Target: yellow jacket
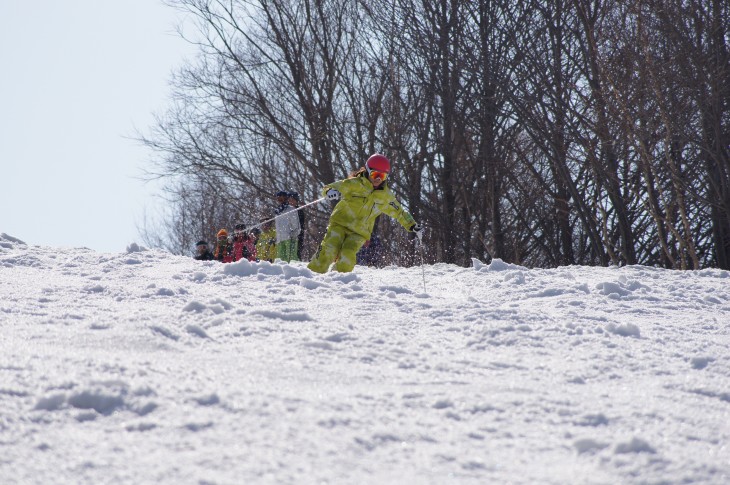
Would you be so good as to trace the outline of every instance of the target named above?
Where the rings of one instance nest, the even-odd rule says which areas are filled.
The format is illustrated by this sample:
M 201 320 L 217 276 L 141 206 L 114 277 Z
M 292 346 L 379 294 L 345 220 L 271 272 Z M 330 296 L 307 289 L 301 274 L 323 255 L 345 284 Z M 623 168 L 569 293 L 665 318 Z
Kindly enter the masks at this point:
M 376 190 L 365 175 L 361 174 L 355 177 L 335 182 L 324 187 L 322 194 L 326 196 L 327 190 L 336 189 L 342 194 L 342 198 L 336 205 L 329 222 L 338 224 L 360 235 L 366 239 L 370 238 L 376 218 L 381 214 L 385 214 L 395 219 L 406 229 L 410 231 L 415 224 L 413 217 L 402 208 L 385 182 Z
M 263 230 L 258 236 L 256 247 L 256 252 L 257 258 L 261 261 L 267 260 L 268 261 L 273 261 L 277 258 L 276 245 L 276 231 L 273 227 L 268 230 Z

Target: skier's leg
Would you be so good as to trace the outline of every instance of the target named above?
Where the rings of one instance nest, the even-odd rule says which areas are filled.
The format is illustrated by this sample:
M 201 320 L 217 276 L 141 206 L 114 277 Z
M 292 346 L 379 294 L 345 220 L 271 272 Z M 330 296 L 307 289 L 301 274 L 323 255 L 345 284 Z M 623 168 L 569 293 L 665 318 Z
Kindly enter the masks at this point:
M 298 252 L 298 238 L 294 238 L 290 240 L 291 245 L 290 250 L 290 260 L 293 261 L 299 261 Z
M 287 261 L 288 252 L 287 249 L 287 241 L 282 241 L 277 243 L 276 244 L 276 258 L 280 259 L 284 261 Z
M 345 228 L 337 224 L 329 224 L 326 234 L 319 248 L 308 265 L 310 270 L 320 273 L 326 273 L 332 263 L 337 257 L 340 251 L 346 232 Z
M 277 257 L 282 260 L 288 263 L 295 259 L 296 259 L 296 249 L 295 244 L 293 239 L 289 239 L 277 244 Z
M 342 244 L 339 258 L 335 266 L 335 269 L 340 272 L 351 272 L 356 263 L 356 255 L 358 251 L 367 239 L 355 233 L 348 233 Z

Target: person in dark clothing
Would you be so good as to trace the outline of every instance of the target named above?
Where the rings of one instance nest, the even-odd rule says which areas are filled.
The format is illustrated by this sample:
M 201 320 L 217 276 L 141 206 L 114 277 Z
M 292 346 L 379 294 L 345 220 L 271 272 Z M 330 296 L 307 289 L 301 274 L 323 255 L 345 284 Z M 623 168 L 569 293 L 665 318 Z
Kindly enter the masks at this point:
M 372 236 L 370 240 L 366 241 L 357 254 L 357 264 L 374 267 L 382 267 L 382 244 L 378 236 Z
M 288 205 L 288 192 L 283 190 L 279 190 L 275 195 L 278 206 L 274 211 L 274 215 L 280 215 Z
M 298 210 L 298 215 L 300 226 L 300 231 L 298 237 L 298 241 L 297 254 L 298 260 L 302 260 L 301 254 L 304 241 L 305 225 L 305 212 L 302 210 Z M 290 192 L 288 201 L 290 206 L 296 209 L 300 206 L 300 198 L 298 192 Z
M 208 249 L 208 245 L 206 241 L 202 240 L 196 244 L 197 252 L 196 256 L 194 258 L 195 260 L 208 261 L 215 259 L 213 253 Z

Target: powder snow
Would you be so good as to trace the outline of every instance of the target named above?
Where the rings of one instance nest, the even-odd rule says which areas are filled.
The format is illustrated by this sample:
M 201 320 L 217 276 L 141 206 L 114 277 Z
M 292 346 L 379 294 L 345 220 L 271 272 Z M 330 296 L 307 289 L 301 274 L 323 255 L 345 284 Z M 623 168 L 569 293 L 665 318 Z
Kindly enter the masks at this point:
M 0 237 L 0 478 L 2 484 L 94 483 L 117 484 L 485 484 L 730 483 L 730 272 L 719 270 L 675 271 L 639 266 L 530 269 L 496 260 L 466 268 L 445 264 L 377 269 L 357 266 L 351 274 L 312 274 L 303 263 L 201 262 L 133 244 L 122 254 L 98 253 L 87 249 L 32 246 L 5 234 Z

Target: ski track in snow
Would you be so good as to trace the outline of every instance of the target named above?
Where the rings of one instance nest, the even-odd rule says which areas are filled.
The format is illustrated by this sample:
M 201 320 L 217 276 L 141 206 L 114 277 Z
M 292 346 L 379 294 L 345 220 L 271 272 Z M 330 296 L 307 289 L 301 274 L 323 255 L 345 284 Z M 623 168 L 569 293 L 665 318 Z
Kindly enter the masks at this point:
M 443 264 L 425 266 L 426 292 L 421 267 L 376 269 L 357 267 L 352 274 L 312 274 L 304 264 L 200 262 L 134 246 L 122 254 L 29 246 L 4 234 L 0 239 L 0 481 L 5 484 L 87 483 L 175 483 L 214 484 L 265 483 L 512 483 L 517 484 L 730 483 L 730 272 L 718 270 L 679 272 L 645 267 L 528 269 L 498 261 L 466 268 Z

